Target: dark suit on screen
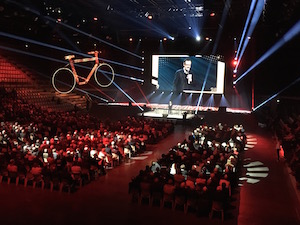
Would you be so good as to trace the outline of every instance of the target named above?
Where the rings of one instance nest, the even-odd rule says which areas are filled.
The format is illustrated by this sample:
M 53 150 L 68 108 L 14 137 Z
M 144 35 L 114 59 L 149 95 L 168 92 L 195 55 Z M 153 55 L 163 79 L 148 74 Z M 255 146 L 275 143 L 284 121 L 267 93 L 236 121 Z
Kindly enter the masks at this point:
M 186 89 L 190 89 L 189 88 L 191 85 L 188 84 L 187 75 L 187 74 L 183 72 L 185 71 L 182 69 L 180 69 L 176 71 L 174 76 L 173 85 L 173 91 L 180 92 L 181 92 Z

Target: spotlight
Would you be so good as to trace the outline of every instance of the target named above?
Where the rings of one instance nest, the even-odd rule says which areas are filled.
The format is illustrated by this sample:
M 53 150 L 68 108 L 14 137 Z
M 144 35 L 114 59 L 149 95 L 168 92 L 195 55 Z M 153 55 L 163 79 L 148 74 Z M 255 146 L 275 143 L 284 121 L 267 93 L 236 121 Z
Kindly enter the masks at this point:
M 148 18 L 150 20 L 154 19 L 153 18 L 153 16 L 152 15 L 148 15 L 147 19 Z
M 215 13 L 213 11 L 211 14 L 210 12 L 210 17 L 214 17 L 215 15 Z
M 133 40 L 132 36 L 131 38 L 130 36 L 129 41 L 132 42 Z
M 233 78 L 236 78 L 236 74 L 233 74 Z
M 173 42 L 175 39 L 175 38 L 171 36 L 170 38 Z
M 198 35 L 196 38 L 196 42 L 197 40 L 199 42 L 201 39 L 200 35 L 199 37 Z
M 236 58 L 232 61 L 233 66 L 236 66 L 238 62 Z
M 165 37 L 162 39 L 165 41 L 168 39 Z
M 189 26 L 188 29 L 191 30 L 193 28 Z
M 237 69 L 234 69 L 233 72 L 236 73 L 237 73 Z
M 96 21 L 99 19 L 96 17 L 94 17 L 93 20 Z

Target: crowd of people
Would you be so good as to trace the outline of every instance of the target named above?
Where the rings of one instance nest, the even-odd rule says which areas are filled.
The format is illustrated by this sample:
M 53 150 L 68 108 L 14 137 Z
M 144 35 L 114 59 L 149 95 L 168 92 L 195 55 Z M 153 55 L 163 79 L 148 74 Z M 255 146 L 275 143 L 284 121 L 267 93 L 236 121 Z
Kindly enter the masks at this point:
M 129 184 L 129 191 L 132 195 L 133 200 L 138 199 L 139 203 L 148 202 L 152 205 L 158 199 L 158 204 L 162 207 L 167 206 L 167 202 L 170 202 L 172 208 L 175 209 L 182 205 L 186 213 L 191 205 L 195 207 L 194 208 L 198 214 L 209 214 L 213 204 L 218 205 L 224 210 L 229 207 L 231 194 L 231 188 L 235 187 L 237 183 L 237 176 L 241 151 L 243 151 L 247 140 L 242 126 L 229 127 L 220 123 L 218 125 L 211 127 L 203 125 L 194 130 L 187 140 L 186 139 L 182 142 L 170 149 L 167 154 L 163 154 L 160 159 L 148 166 L 137 175 Z
M 147 143 L 154 143 L 160 140 L 173 131 L 174 125 L 170 122 L 131 117 L 116 121 L 107 120 L 103 121 L 88 114 L 78 113 L 74 111 L 70 112 L 53 112 L 42 109 L 19 98 L 15 91 L 9 92 L 1 87 L 0 94 L 1 101 L 0 110 L 0 179 L 0 183 L 4 179 L 15 179 L 17 184 L 23 179 L 25 187 L 28 182 L 32 181 L 33 185 L 40 183 L 44 185 L 57 183 L 61 190 L 63 184 L 69 187 L 75 187 L 78 183 L 87 182 L 99 175 L 106 173 L 106 168 L 115 166 L 121 163 L 133 155 L 145 151 Z
M 287 100 L 286 101 L 282 100 L 277 106 L 276 110 L 272 110 L 268 107 L 264 115 L 267 127 L 272 131 L 274 140 L 276 144 L 275 148 L 276 148 L 278 155 L 278 148 L 283 150 L 284 154 L 285 155 L 281 156 L 277 155 L 279 160 L 283 156 L 284 158 L 290 167 L 297 181 L 300 182 L 300 108 L 298 102 L 291 102 Z

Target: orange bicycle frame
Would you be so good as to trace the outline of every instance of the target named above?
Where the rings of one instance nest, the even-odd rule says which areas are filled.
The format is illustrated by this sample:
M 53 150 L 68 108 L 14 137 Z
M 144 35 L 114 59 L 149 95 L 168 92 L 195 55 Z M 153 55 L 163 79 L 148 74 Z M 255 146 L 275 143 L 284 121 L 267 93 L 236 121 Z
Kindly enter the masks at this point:
M 69 60 L 70 66 L 75 77 L 76 83 L 80 84 L 78 85 L 83 85 L 88 83 L 91 77 L 98 66 L 99 65 L 98 52 L 99 51 L 91 51 L 93 52 L 88 52 L 88 54 L 94 54 L 95 56 L 91 58 L 75 59 L 73 61 L 74 55 L 71 55 L 65 56 L 66 61 L 67 60 Z M 74 64 L 76 63 L 89 62 L 91 61 L 95 61 L 95 64 L 91 70 L 87 78 L 82 78 L 85 80 L 81 82 L 79 81 L 79 77 L 78 75 Z

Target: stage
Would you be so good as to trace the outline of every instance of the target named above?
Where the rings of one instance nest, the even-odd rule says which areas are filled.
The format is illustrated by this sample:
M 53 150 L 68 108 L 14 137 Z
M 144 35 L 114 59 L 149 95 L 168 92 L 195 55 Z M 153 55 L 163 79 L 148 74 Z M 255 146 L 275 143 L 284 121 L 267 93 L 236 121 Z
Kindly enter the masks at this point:
M 243 109 L 237 109 L 225 107 L 206 107 L 200 106 L 197 111 L 197 106 L 185 105 L 174 105 L 170 108 L 167 104 L 148 104 L 144 103 L 130 104 L 128 102 L 122 103 L 118 103 L 113 103 L 101 104 L 93 105 L 92 110 L 97 117 L 101 116 L 104 119 L 117 119 L 121 118 L 125 116 L 135 116 L 137 115 L 141 117 L 157 119 L 164 119 L 178 121 L 189 121 L 193 124 L 193 121 L 211 121 L 218 120 L 230 124 L 230 121 L 239 120 L 238 118 L 244 118 L 245 115 L 250 115 L 251 111 Z

